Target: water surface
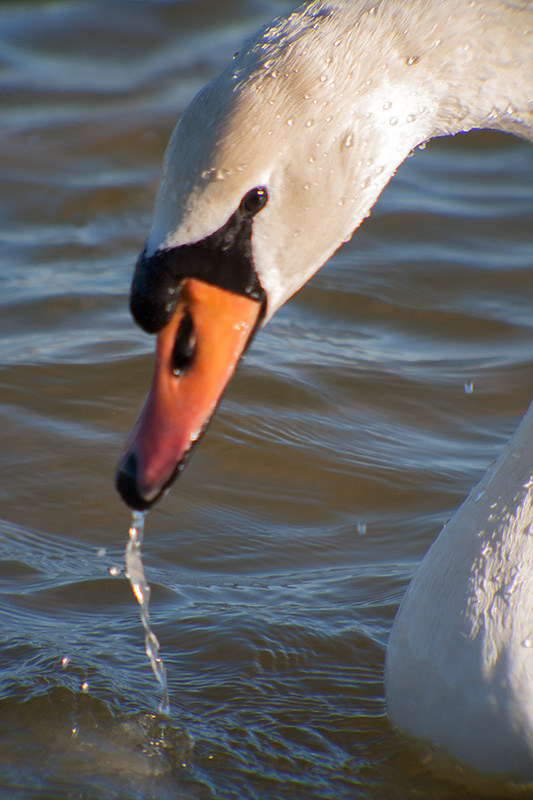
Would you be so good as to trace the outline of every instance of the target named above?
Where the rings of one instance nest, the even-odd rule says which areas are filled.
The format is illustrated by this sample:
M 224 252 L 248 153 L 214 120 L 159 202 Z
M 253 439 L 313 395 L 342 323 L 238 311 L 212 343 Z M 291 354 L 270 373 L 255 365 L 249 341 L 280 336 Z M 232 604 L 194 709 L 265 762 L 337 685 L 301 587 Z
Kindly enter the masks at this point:
M 112 487 L 115 464 L 148 385 L 154 341 L 133 326 L 126 300 L 133 265 L 149 226 L 162 155 L 174 123 L 195 92 L 225 65 L 244 37 L 292 4 L 273 0 L 94 2 L 0 3 L 0 238 L 0 654 L 0 798 L 243 798 L 247 800 L 460 798 L 468 795 L 390 728 L 385 716 L 382 679 L 387 632 L 410 577 L 440 528 L 500 451 L 529 404 L 533 386 L 532 148 L 514 138 L 482 133 L 434 142 L 403 164 L 363 227 L 258 336 L 200 447 L 177 485 L 148 517 L 143 551 L 147 578 L 152 587 L 151 618 L 169 675 L 171 711 L 168 721 L 156 715 L 160 692 L 145 657 L 138 608 L 122 571 L 129 516 Z M 486 784 L 467 796 L 487 796 Z

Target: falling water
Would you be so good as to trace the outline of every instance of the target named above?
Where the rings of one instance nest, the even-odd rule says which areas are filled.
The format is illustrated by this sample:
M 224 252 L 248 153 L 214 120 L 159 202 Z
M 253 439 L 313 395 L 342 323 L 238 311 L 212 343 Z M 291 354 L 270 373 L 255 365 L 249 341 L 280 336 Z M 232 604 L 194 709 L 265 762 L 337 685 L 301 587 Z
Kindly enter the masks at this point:
M 167 679 L 164 663 L 159 655 L 160 645 L 158 640 L 150 626 L 149 605 L 151 590 L 146 580 L 142 558 L 141 549 L 144 533 L 145 513 L 134 511 L 132 515 L 132 523 L 129 529 L 129 539 L 126 546 L 125 555 L 126 576 L 129 580 L 133 591 L 140 606 L 140 616 L 145 632 L 145 649 L 155 676 L 162 689 L 162 696 L 159 706 L 159 712 L 168 716 L 169 710 Z

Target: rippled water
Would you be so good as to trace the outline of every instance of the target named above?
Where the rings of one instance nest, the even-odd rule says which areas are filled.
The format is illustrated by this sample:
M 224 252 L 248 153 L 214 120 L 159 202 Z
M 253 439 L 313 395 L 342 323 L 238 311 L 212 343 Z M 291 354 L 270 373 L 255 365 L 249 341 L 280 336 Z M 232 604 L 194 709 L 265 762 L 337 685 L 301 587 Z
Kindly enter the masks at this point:
M 532 148 L 509 137 L 481 134 L 434 142 L 404 164 L 359 232 L 258 336 L 204 440 L 175 488 L 148 517 L 143 551 L 148 582 L 152 585 L 151 619 L 161 645 L 170 683 L 171 718 L 156 717 L 159 692 L 144 652 L 138 608 L 122 570 L 129 515 L 112 488 L 115 464 L 148 385 L 153 340 L 134 327 L 126 306 L 132 267 L 148 229 L 162 154 L 174 122 L 196 90 L 221 68 L 247 34 L 292 4 L 273 0 L 85 2 L 0 3 L 0 236 L 0 466 L 0 798 L 244 798 L 249 799 L 460 798 L 466 794 L 390 728 L 384 713 L 382 677 L 386 640 L 395 611 L 414 569 L 440 528 L 500 450 L 528 405 L 533 386 Z M 493 784 L 471 792 L 484 797 Z

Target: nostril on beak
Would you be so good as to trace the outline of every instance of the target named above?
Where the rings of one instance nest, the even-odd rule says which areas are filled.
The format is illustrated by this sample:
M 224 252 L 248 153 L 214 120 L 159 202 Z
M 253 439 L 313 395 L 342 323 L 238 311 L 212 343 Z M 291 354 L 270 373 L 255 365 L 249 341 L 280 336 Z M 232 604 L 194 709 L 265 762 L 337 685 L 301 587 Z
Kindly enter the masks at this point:
M 138 460 L 136 454 L 130 452 L 122 460 L 118 467 L 115 482 L 116 488 L 125 503 L 134 510 L 139 511 L 144 511 L 150 508 L 154 501 L 148 501 L 140 495 L 138 484 Z

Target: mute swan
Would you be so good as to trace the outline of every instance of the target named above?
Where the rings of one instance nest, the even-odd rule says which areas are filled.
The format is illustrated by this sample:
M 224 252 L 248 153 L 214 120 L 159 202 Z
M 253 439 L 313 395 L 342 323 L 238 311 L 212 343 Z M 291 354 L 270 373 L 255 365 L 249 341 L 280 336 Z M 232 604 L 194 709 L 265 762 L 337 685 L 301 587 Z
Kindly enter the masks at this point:
M 533 141 L 533 3 L 497 0 L 315 0 L 264 28 L 235 56 L 232 64 L 194 99 L 177 126 L 167 150 L 151 231 L 136 267 L 131 292 L 132 315 L 146 331 L 157 334 L 155 370 L 149 395 L 129 438 L 117 472 L 117 488 L 128 506 L 147 510 L 172 483 L 201 434 L 237 364 L 258 329 L 314 273 L 365 218 L 395 170 L 415 146 L 433 137 L 484 127 L 512 132 Z M 533 574 L 532 483 L 529 450 L 533 442 L 533 411 L 531 407 L 505 454 L 448 524 L 427 556 L 402 605 L 390 639 L 386 681 L 390 718 L 398 727 L 436 743 L 483 771 L 533 778 L 533 628 Z

